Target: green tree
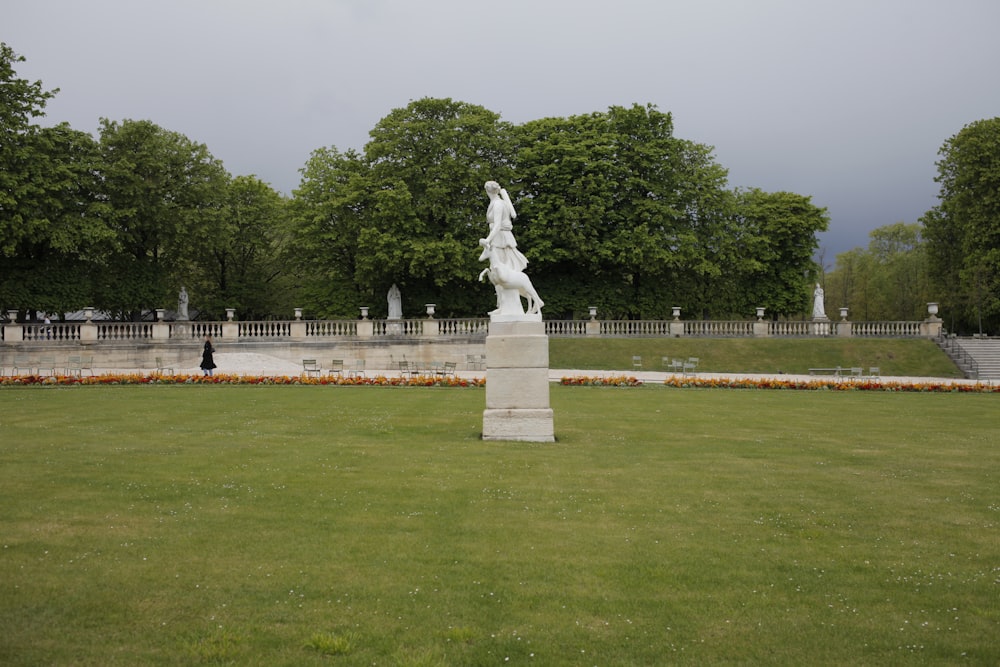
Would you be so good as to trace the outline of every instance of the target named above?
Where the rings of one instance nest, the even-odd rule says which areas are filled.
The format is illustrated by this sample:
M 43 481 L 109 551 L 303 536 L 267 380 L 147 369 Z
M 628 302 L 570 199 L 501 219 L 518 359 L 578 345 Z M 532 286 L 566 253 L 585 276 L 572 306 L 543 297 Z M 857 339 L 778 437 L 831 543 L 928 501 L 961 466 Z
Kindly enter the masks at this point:
M 380 298 L 394 282 L 404 291 L 404 308 L 423 310 L 423 302 L 436 302 L 442 315 L 463 314 L 484 308 L 493 289 L 474 286 L 478 273 L 476 240 L 486 234 L 484 214 L 487 200 L 482 187 L 487 180 L 507 181 L 510 171 L 508 164 L 510 127 L 497 114 L 482 107 L 449 99 L 423 98 L 392 112 L 377 124 L 364 151 L 371 168 L 368 203 L 372 215 L 360 233 L 358 267 Z M 377 302 L 378 312 L 385 306 L 381 297 Z
M 498 115 L 481 107 L 447 99 L 425 98 L 393 111 L 375 126 L 363 156 L 329 149 L 315 152 L 303 172 L 303 183 L 296 192 L 294 236 L 322 268 L 301 271 L 305 300 L 327 294 L 334 302 L 325 307 L 313 301 L 317 310 L 356 313 L 358 305 L 371 305 L 373 315 L 385 314 L 385 293 L 394 282 L 402 289 L 404 314 L 418 315 L 426 302 L 438 303 L 438 313 L 449 315 L 483 311 L 493 290 L 474 284 L 478 274 L 476 240 L 485 234 L 483 184 L 488 180 L 505 180 L 511 171 L 506 162 L 508 125 L 500 121 Z
M 62 313 L 76 310 L 93 302 L 93 285 L 113 241 L 114 233 L 101 218 L 95 171 L 96 145 L 90 135 L 61 124 L 52 128 L 42 128 L 32 137 L 31 158 L 22 165 L 33 186 L 20 201 L 21 211 L 30 212 L 31 222 L 22 228 L 12 256 L 0 264 L 0 301 L 22 305 L 47 313 Z
M 315 150 L 302 171 L 303 177 L 291 203 L 291 214 L 288 238 L 283 264 L 295 288 L 296 303 L 301 305 L 309 315 L 320 317 L 357 317 L 359 306 L 369 304 L 372 292 L 368 280 L 358 268 L 358 236 L 365 223 L 366 203 L 369 198 L 369 170 L 365 159 L 353 150 L 343 154 L 332 147 Z
M 197 262 L 218 232 L 228 177 L 220 162 L 211 156 L 206 146 L 194 142 L 179 133 L 168 131 L 149 121 L 112 121 L 102 119 L 100 133 L 100 171 L 107 218 L 116 234 L 116 252 L 110 257 L 98 296 L 99 307 L 136 318 L 142 311 L 173 303 L 180 286 L 202 274 Z M 192 294 L 192 308 L 198 309 L 199 294 Z
M 926 316 L 926 302 L 934 300 L 928 274 L 927 245 L 921 236 L 922 228 L 919 223 L 910 224 L 900 222 L 873 229 L 869 235 L 870 240 L 867 249 L 857 248 L 838 255 L 835 268 L 826 278 L 827 303 L 834 307 L 848 306 L 851 318 L 858 320 L 897 320 L 912 321 Z
M 273 315 L 287 317 L 291 315 L 281 258 L 286 228 L 287 200 L 267 184 L 252 176 L 238 176 L 228 183 L 219 222 L 213 227 L 213 232 L 202 248 L 199 265 L 203 270 L 203 297 L 201 309 L 203 318 L 221 319 L 226 308 L 235 308 L 241 319 L 264 319 Z
M 516 165 L 524 231 L 517 234 L 537 263 L 528 270 L 547 302 L 546 311 L 558 317 L 584 313 L 588 305 L 596 305 L 608 317 L 664 317 L 673 304 L 702 310 L 706 305 L 705 287 L 724 271 L 726 251 L 725 229 L 729 197 L 725 189 L 726 171 L 713 160 L 710 147 L 673 137 L 672 116 L 651 106 L 634 105 L 566 119 L 550 118 L 527 123 L 517 129 Z
M 763 303 L 776 312 L 801 311 L 810 291 L 802 288 L 816 272 L 809 256 L 816 245 L 815 232 L 826 227 L 826 214 L 803 197 L 789 193 L 734 193 L 726 188 L 726 170 L 715 162 L 711 147 L 674 137 L 671 116 L 651 106 L 612 107 L 606 112 L 563 118 L 545 118 L 514 128 L 483 108 L 449 100 L 424 99 L 392 112 L 377 125 L 363 155 L 322 148 L 311 156 L 293 201 L 292 245 L 297 255 L 286 264 L 295 268 L 301 302 L 315 315 L 354 315 L 358 305 L 370 305 L 374 316 L 384 315 L 385 293 L 393 282 L 403 288 L 405 312 L 419 314 L 425 301 L 436 302 L 441 315 L 482 313 L 492 305 L 492 289 L 472 282 L 479 271 L 475 241 L 486 234 L 484 181 L 496 180 L 507 187 L 519 211 L 514 233 L 529 260 L 527 272 L 546 301 L 546 317 L 572 317 L 595 305 L 605 317 L 666 317 L 674 304 L 705 316 L 746 312 Z M 748 282 L 760 280 L 755 293 Z
M 931 268 L 942 290 L 943 315 L 953 331 L 996 331 L 1000 324 L 1000 117 L 970 123 L 944 143 L 939 152 L 937 181 L 940 185 L 939 204 L 923 217 Z
M 78 309 L 92 299 L 91 279 L 105 252 L 113 233 L 99 216 L 95 174 L 96 147 L 90 135 L 73 130 L 66 123 L 50 128 L 41 128 L 33 121 L 42 116 L 45 104 L 57 91 L 44 92 L 40 83 L 17 78 L 14 65 L 25 60 L 4 44 L 0 44 L 0 258 L 0 303 L 28 311 L 61 312 Z
M 813 256 L 817 246 L 816 233 L 827 229 L 829 220 L 825 209 L 812 205 L 810 197 L 787 192 L 767 193 L 756 188 L 736 192 L 735 224 L 728 230 L 730 242 L 736 241 L 736 250 L 729 274 L 732 278 L 728 287 L 731 294 L 738 297 L 739 312 L 751 312 L 756 306 L 764 306 L 770 315 L 788 317 L 808 312 L 811 302 L 812 287 L 816 280 L 817 268 Z
M 876 265 L 880 269 L 873 277 L 873 294 L 883 297 L 878 312 L 879 319 L 896 320 L 908 320 L 921 319 L 926 316 L 926 303 L 931 300 L 927 268 L 926 245 L 921 236 L 922 226 L 918 223 L 908 224 L 899 222 L 874 229 L 870 234 L 869 250 Z
M 834 269 L 825 275 L 826 302 L 829 308 L 849 307 L 849 315 L 852 319 L 868 321 L 874 319 L 871 295 L 872 278 L 875 271 L 871 254 L 864 248 L 858 247 L 837 255 Z
M 35 119 L 44 115 L 45 104 L 59 91 L 45 91 L 40 81 L 31 82 L 17 77 L 15 63 L 25 62 L 25 58 L 15 53 L 6 43 L 0 42 L 0 255 L 11 256 L 16 252 L 18 242 L 33 232 L 41 223 L 37 219 L 32 191 L 34 187 L 30 165 L 35 156 L 33 141 L 39 131 Z

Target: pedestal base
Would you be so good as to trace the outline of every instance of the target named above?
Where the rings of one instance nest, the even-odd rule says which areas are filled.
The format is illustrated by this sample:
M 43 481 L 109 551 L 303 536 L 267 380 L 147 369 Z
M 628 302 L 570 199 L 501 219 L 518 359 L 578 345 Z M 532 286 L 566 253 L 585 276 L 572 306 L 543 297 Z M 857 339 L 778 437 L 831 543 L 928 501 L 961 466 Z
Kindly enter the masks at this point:
M 486 339 L 486 408 L 483 415 L 483 440 L 554 442 L 553 412 L 549 402 L 548 339 L 544 332 L 544 324 L 540 321 L 500 321 L 493 317 L 490 326 L 490 332 Z
M 483 440 L 495 441 L 555 442 L 554 432 L 553 411 L 549 409 L 485 409 L 483 415 Z

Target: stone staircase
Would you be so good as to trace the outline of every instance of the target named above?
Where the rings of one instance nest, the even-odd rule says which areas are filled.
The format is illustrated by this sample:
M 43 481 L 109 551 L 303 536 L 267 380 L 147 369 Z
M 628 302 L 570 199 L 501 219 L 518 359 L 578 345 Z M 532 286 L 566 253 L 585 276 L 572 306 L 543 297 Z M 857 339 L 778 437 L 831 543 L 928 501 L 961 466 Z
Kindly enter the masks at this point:
M 1000 338 L 953 338 L 966 357 L 971 358 L 975 363 L 978 373 L 978 379 L 995 381 L 1000 380 Z

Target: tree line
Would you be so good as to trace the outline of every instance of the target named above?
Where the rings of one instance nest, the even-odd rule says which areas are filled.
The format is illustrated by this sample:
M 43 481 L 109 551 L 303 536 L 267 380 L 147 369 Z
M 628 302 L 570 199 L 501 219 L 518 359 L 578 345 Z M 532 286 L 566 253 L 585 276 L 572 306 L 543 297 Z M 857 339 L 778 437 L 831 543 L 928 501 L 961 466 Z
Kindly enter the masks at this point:
M 921 319 L 927 316 L 927 303 L 936 301 L 948 331 L 965 334 L 976 333 L 997 335 L 1000 331 L 1000 121 L 1000 117 L 972 122 L 944 142 L 939 152 L 937 181 L 940 185 L 939 203 L 914 223 L 897 222 L 872 230 L 867 248 L 857 248 L 837 256 L 834 270 L 825 276 L 828 304 L 835 307 L 848 306 L 855 319 L 876 320 L 906 320 Z
M 0 308 L 33 312 L 71 312 L 87 305 L 133 320 L 154 308 L 171 307 L 183 285 L 199 318 L 220 320 L 226 307 L 235 307 L 242 319 L 289 318 L 291 307 L 303 307 L 308 318 L 356 317 L 360 305 L 370 306 L 373 317 L 385 316 L 387 291 L 393 283 L 402 289 L 404 316 L 419 316 L 429 302 L 444 316 L 478 316 L 493 308 L 494 290 L 478 282 L 477 239 L 486 234 L 484 182 L 495 179 L 505 186 L 519 209 L 514 232 L 530 263 L 527 271 L 546 302 L 546 318 L 580 317 L 593 305 L 607 318 L 665 318 L 674 305 L 697 317 L 747 317 L 760 305 L 773 316 L 795 318 L 808 314 L 812 284 L 823 277 L 815 260 L 816 234 L 829 226 L 826 211 L 797 193 L 728 188 L 726 169 L 715 161 L 712 147 L 675 137 L 671 115 L 652 106 L 610 107 L 607 111 L 511 124 L 481 106 L 448 99 L 424 98 L 392 111 L 375 125 L 362 151 L 319 148 L 305 162 L 299 187 L 288 198 L 254 176 L 231 176 L 203 145 L 148 121 L 102 119 L 97 137 L 62 124 L 43 128 L 37 122 L 55 91 L 17 77 L 15 66 L 24 59 L 0 43 Z

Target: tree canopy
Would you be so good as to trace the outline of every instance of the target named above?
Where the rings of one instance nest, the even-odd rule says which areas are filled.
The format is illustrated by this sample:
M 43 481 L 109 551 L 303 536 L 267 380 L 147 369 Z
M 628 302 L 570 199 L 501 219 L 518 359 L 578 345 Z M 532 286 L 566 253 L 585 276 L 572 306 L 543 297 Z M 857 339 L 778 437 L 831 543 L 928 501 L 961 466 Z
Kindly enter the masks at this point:
M 136 316 L 151 304 L 169 302 L 186 280 L 195 275 L 194 260 L 212 241 L 222 222 L 221 216 L 228 176 L 219 161 L 212 157 L 205 146 L 147 121 L 111 121 L 104 119 L 101 124 L 100 161 L 103 200 L 107 217 L 116 234 L 115 250 L 108 258 L 105 274 L 110 280 L 102 281 L 96 302 L 107 309 Z
M 181 285 L 189 290 L 193 312 L 216 319 L 230 306 L 246 318 L 287 317 L 294 305 L 313 317 L 354 317 L 363 304 L 377 317 L 385 315 L 385 295 L 392 283 L 402 288 L 404 316 L 419 316 L 431 302 L 442 316 L 475 316 L 490 310 L 496 295 L 490 285 L 478 283 L 477 240 L 487 234 L 485 181 L 496 180 L 508 189 L 520 212 L 513 231 L 530 263 L 527 271 L 546 302 L 546 318 L 574 317 L 597 305 L 603 317 L 657 318 L 680 305 L 688 316 L 746 316 L 762 304 L 774 315 L 801 316 L 808 308 L 817 232 L 827 228 L 827 213 L 801 194 L 728 189 L 726 169 L 716 162 L 712 147 L 675 136 L 672 115 L 653 106 L 611 107 L 602 112 L 510 124 L 485 107 L 449 99 L 423 98 L 388 113 L 372 130 L 363 151 L 319 148 L 306 161 L 299 188 L 287 199 L 253 176 L 231 177 L 205 145 L 147 120 L 102 120 L 97 138 L 63 125 L 43 129 L 36 121 L 55 92 L 17 77 L 15 66 L 24 60 L 3 43 L 0 60 L 0 308 L 55 312 L 74 311 L 86 305 L 132 317 L 173 304 Z
M 944 143 L 939 152 L 937 181 L 940 185 L 939 204 L 923 217 L 931 269 L 941 279 L 943 314 L 953 330 L 996 330 L 1000 323 L 1000 117 L 970 123 Z
M 927 243 L 922 235 L 923 229 L 920 224 L 899 222 L 877 228 L 870 233 L 868 247 L 855 249 L 838 255 L 835 270 L 826 276 L 827 304 L 835 308 L 847 306 L 852 319 L 897 321 L 921 319 L 927 316 L 926 303 L 935 300 L 935 291 L 928 268 Z

